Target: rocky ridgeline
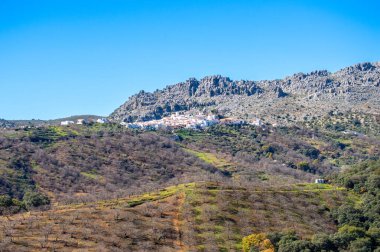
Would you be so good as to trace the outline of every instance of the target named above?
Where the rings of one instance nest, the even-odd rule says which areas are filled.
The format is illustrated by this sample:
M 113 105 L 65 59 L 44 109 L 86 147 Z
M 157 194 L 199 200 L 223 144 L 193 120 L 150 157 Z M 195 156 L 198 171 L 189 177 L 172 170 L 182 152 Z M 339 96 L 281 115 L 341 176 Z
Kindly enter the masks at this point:
M 284 105 L 289 106 L 289 112 L 297 110 L 294 114 L 295 119 L 313 112 L 317 115 L 323 115 L 329 109 L 339 109 L 342 105 L 342 109 L 357 109 L 365 103 L 371 103 L 373 112 L 377 112 L 380 107 L 380 63 L 363 63 L 345 68 L 335 73 L 331 73 L 325 70 L 312 72 L 307 74 L 299 73 L 280 80 L 262 81 L 251 81 L 245 80 L 235 81 L 219 75 L 205 77 L 200 80 L 193 78 L 151 93 L 142 91 L 132 97 L 109 116 L 110 120 L 117 122 L 123 121 L 128 122 L 158 119 L 178 111 L 201 110 L 211 111 L 216 110 L 228 116 L 247 117 L 252 114 L 268 118 L 268 121 L 284 109 Z M 306 112 L 303 114 L 300 108 Z

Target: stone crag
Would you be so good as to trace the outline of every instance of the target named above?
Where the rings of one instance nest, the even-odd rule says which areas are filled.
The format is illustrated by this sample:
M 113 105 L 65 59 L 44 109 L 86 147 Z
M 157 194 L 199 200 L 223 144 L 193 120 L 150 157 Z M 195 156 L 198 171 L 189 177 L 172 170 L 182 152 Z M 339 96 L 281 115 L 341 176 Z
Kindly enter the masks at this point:
M 234 81 L 229 78 L 218 75 L 205 77 L 199 80 L 192 78 L 184 82 L 168 86 L 162 90 L 158 90 L 153 93 L 142 91 L 130 98 L 109 116 L 110 121 L 123 122 L 143 121 L 162 118 L 178 111 L 204 111 L 208 112 L 217 110 L 221 115 L 248 118 L 252 115 L 258 116 L 271 123 L 278 122 L 289 124 L 293 121 L 301 121 L 310 116 L 317 117 L 326 115 L 331 110 L 344 112 L 351 111 L 360 112 L 364 105 L 366 113 L 379 114 L 380 102 L 380 62 L 375 63 L 363 63 L 348 67 L 334 73 L 326 71 L 316 71 L 306 74 L 300 73 L 278 80 L 251 81 L 247 80 Z M 282 117 L 283 113 L 288 114 L 285 121 Z

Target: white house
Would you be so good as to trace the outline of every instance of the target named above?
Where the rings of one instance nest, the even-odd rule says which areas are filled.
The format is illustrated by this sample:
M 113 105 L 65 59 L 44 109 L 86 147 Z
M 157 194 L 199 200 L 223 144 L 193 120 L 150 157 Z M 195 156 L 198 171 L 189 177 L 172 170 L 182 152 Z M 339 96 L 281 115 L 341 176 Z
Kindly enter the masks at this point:
M 258 126 L 262 126 L 263 125 L 262 121 L 258 118 L 253 119 L 252 122 L 251 120 L 249 124 L 251 125 Z
M 315 183 L 319 184 L 323 184 L 327 182 L 325 179 L 315 179 Z
M 103 124 L 108 122 L 109 121 L 105 118 L 100 118 L 95 121 L 98 123 Z
M 74 121 L 63 121 L 59 124 L 62 126 L 68 126 L 66 125 L 74 124 Z
M 86 124 L 88 123 L 86 119 L 78 119 L 76 123 L 77 125 L 81 125 Z

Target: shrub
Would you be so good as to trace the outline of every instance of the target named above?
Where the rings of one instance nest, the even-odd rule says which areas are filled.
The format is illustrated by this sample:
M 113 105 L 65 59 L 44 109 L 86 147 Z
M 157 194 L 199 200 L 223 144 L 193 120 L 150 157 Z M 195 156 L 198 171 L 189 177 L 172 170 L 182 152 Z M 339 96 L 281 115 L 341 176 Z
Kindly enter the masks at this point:
M 45 195 L 38 192 L 27 191 L 24 196 L 23 199 L 24 202 L 26 207 L 29 208 L 33 207 L 37 207 L 50 204 L 50 199 Z
M 370 239 L 371 238 L 360 238 L 351 242 L 349 248 L 350 251 L 363 252 L 369 252 L 373 251 L 372 247 L 372 243 Z
M 261 146 L 263 147 L 261 148 L 264 153 L 274 153 L 275 151 L 274 147 L 273 147 L 269 145 L 263 145 L 265 146 Z
M 308 162 L 306 161 L 300 161 L 302 162 L 298 162 L 297 165 L 298 169 L 305 171 L 309 170 L 310 167 Z
M 366 220 L 362 213 L 361 209 L 357 209 L 355 208 L 351 205 L 346 204 L 341 206 L 338 209 L 333 211 L 333 217 L 335 218 L 339 225 L 343 226 L 344 225 L 359 226 L 363 226 L 364 225 Z
M 317 251 L 336 251 L 337 249 L 334 245 L 334 244 L 331 240 L 328 234 L 318 234 L 313 236 L 312 241 Z
M 307 240 L 295 240 L 297 241 L 292 241 L 285 243 L 281 244 L 278 251 L 281 252 L 300 252 L 298 251 L 309 252 L 314 251 L 314 246 L 312 242 Z
M 7 195 L 1 195 L 0 198 L 0 207 L 8 207 L 12 205 L 13 205 L 12 198 Z

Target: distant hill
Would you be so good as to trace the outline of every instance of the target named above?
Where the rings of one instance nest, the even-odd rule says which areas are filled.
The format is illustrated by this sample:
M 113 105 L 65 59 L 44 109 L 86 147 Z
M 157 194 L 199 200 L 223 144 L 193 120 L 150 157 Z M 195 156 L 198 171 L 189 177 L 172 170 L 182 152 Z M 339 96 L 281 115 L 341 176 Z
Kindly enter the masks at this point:
M 76 115 L 68 117 L 64 118 L 61 118 L 49 120 L 31 119 L 33 120 L 10 120 L 10 122 L 14 124 L 16 126 L 33 126 L 52 125 L 59 125 L 61 121 L 75 121 L 79 119 L 94 120 L 101 118 L 103 118 L 102 116 L 92 115 Z
M 0 128 L 7 128 L 14 127 L 14 123 L 3 119 L 0 119 Z
M 238 81 L 218 75 L 206 77 L 200 80 L 193 78 L 177 84 L 168 86 L 162 90 L 158 90 L 153 93 L 142 91 L 130 98 L 109 116 L 112 121 L 121 122 L 143 121 L 162 118 L 178 111 L 203 111 L 208 112 L 213 111 L 226 116 L 232 116 L 242 118 L 249 118 L 256 115 L 267 123 L 289 124 L 314 120 L 319 120 L 330 113 L 342 114 L 357 113 L 363 113 L 380 116 L 380 62 L 376 63 L 363 63 L 348 67 L 334 73 L 326 71 L 316 71 L 306 74 L 300 73 L 278 80 L 268 80 L 258 81 L 242 80 Z

